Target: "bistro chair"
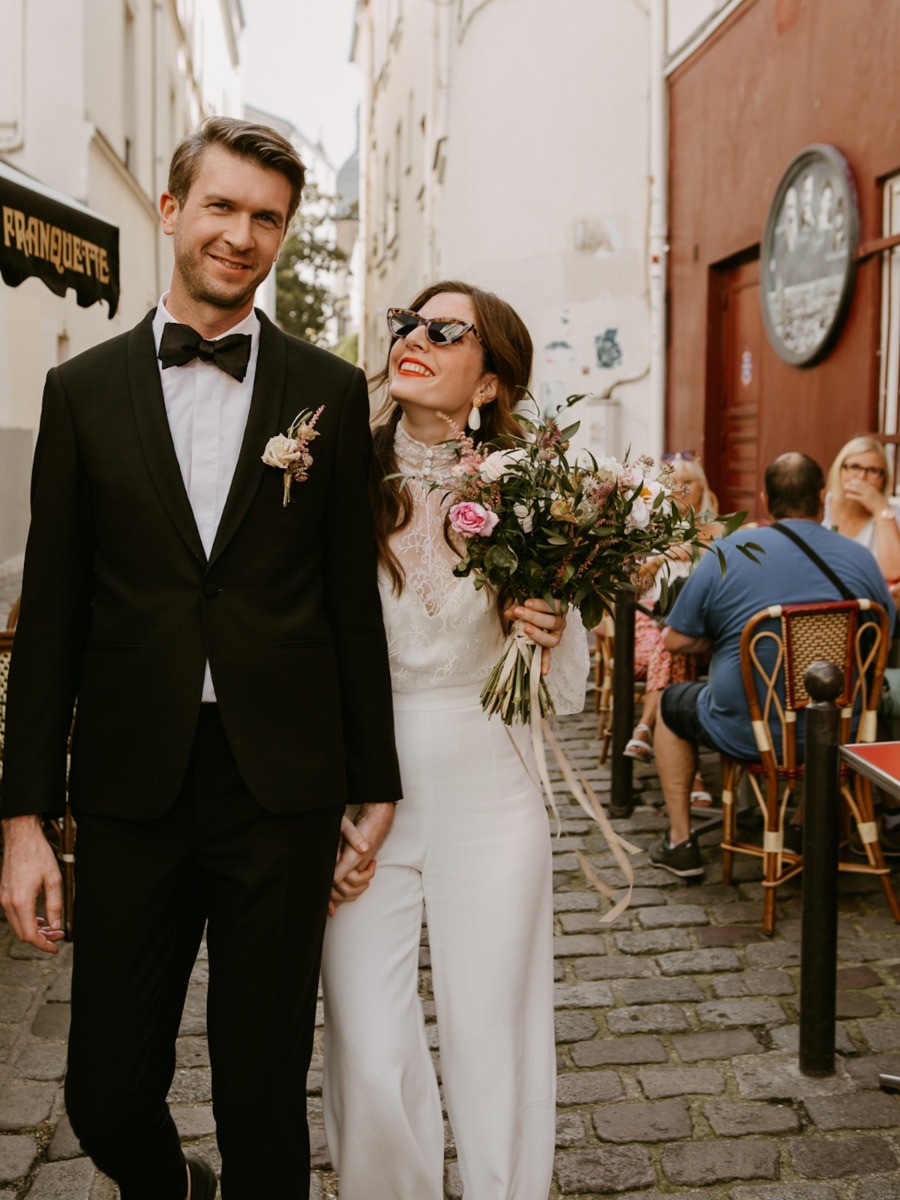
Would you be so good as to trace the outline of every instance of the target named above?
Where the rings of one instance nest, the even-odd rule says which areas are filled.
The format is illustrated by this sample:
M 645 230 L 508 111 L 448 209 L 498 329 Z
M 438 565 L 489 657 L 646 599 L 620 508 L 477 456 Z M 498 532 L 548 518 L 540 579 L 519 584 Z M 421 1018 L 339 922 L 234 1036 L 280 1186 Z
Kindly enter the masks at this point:
M 613 704 L 615 673 L 615 613 L 606 614 L 593 631 L 595 638 L 594 669 L 594 707 L 597 714 L 597 737 L 600 742 L 599 762 L 602 766 L 607 759 L 612 741 L 613 725 Z M 635 679 L 633 683 L 633 705 L 635 713 L 642 707 L 646 683 Z
M 802 871 L 802 854 L 784 846 L 785 820 L 805 772 L 797 749 L 797 725 L 810 701 L 804 682 L 805 671 L 815 660 L 838 664 L 844 675 L 844 688 L 836 703 L 840 711 L 840 742 L 876 740 L 876 715 L 890 643 L 890 630 L 886 611 L 877 603 L 862 599 L 803 605 L 773 605 L 754 614 L 745 625 L 739 647 L 742 678 L 759 758 L 747 763 L 723 754 L 723 882 L 731 882 L 734 854 L 757 856 L 763 860 L 763 929 L 768 936 L 775 932 L 775 889 Z M 842 842 L 845 846 L 850 819 L 864 834 L 874 823 L 872 789 L 866 778 L 844 768 L 841 778 L 842 816 Z M 840 870 L 879 875 L 893 918 L 900 922 L 900 905 L 894 891 L 878 840 L 865 842 L 867 862 L 840 861 Z M 739 837 L 735 800 L 739 783 L 746 777 L 764 822 L 762 845 Z M 780 731 L 781 750 L 778 754 L 772 730 Z M 853 736 L 854 713 L 859 721 Z
M 58 858 L 63 884 L 63 929 L 67 939 L 72 939 L 73 930 L 74 870 L 75 823 L 67 803 L 63 816 L 45 819 L 44 830 Z M 2 779 L 6 716 L 6 707 L 9 667 L 20 601 L 16 600 L 9 613 L 6 629 L 0 630 L 0 779 Z
M 612 734 L 613 659 L 614 629 L 612 617 L 607 613 L 593 631 L 595 639 L 594 658 L 594 709 L 597 716 L 597 728 L 596 735 L 600 742 L 600 764 L 605 763 L 609 750 Z

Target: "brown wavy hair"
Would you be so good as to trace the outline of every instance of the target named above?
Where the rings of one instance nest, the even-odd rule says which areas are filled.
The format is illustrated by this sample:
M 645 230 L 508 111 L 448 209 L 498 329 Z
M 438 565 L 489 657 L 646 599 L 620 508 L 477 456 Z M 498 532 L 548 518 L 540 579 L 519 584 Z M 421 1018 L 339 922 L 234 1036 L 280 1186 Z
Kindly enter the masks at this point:
M 512 415 L 513 409 L 525 396 L 530 379 L 533 359 L 532 340 L 524 323 L 512 307 L 494 294 L 460 281 L 444 280 L 425 287 L 406 307 L 416 312 L 436 295 L 450 293 L 467 296 L 472 304 L 483 351 L 484 371 L 495 374 L 498 382 L 496 399 L 481 407 L 481 428 L 471 436 L 476 443 L 489 442 L 501 443 L 521 430 Z M 408 489 L 401 489 L 399 480 L 386 478 L 397 474 L 398 468 L 394 447 L 394 435 L 403 410 L 389 395 L 373 419 L 374 458 L 370 482 L 371 505 L 380 561 L 389 573 L 395 592 L 401 593 L 404 583 L 403 571 L 390 548 L 390 536 L 407 525 L 412 515 L 412 499 Z M 390 346 L 385 367 L 369 381 L 374 387 L 384 386 L 389 378 Z

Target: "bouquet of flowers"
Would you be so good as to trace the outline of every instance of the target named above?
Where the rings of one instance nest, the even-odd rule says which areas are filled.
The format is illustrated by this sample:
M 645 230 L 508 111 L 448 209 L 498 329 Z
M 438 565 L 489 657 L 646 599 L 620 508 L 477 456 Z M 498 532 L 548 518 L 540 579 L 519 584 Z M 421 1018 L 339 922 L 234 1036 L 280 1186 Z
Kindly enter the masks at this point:
M 587 454 L 571 463 L 566 454 L 578 423 L 563 427 L 559 415 L 583 397 L 570 396 L 553 416 L 537 420 L 515 413 L 522 435 L 506 439 L 502 449 L 488 444 L 476 448 L 468 435 L 458 435 L 459 461 L 451 470 L 449 524 L 463 542 L 463 555 L 453 571 L 516 601 L 539 596 L 555 607 L 578 607 L 587 628 L 597 625 L 620 589 L 642 590 L 638 582 L 641 563 L 648 557 L 702 544 L 702 533 L 690 508 L 684 514 L 675 503 L 671 468 L 664 466 L 655 474 L 653 460 L 641 455 L 632 462 Z M 487 714 L 499 713 L 504 723 L 529 723 L 552 712 L 552 700 L 538 669 L 532 670 L 533 643 L 515 626 L 480 696 Z M 744 513 L 724 520 L 726 534 L 740 525 Z

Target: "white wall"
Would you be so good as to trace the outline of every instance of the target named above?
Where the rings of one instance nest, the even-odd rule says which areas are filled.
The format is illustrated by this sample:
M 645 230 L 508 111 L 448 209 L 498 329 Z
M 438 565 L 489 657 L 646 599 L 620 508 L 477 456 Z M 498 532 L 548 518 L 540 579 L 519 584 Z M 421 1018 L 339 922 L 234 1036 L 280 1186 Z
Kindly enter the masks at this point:
M 361 148 L 361 203 L 367 262 L 364 351 L 366 369 L 379 365 L 384 350 L 383 315 L 387 305 L 407 302 L 425 281 L 456 276 L 498 292 L 519 310 L 535 338 L 536 362 L 533 390 L 548 406 L 571 393 L 607 394 L 617 381 L 638 380 L 615 389 L 616 405 L 592 405 L 581 435 L 595 450 L 622 453 L 628 445 L 653 453 L 661 449 L 662 411 L 651 410 L 647 233 L 649 201 L 649 7 L 626 0 L 556 0 L 474 0 L 442 6 L 407 0 L 360 0 L 355 54 L 364 78 Z
M 235 39 L 242 21 L 239 0 L 180 0 L 174 5 L 134 0 L 4 0 L 4 35 L 0 40 L 0 154 L 12 164 L 118 224 L 120 228 L 120 305 L 116 317 L 109 321 L 106 303 L 79 309 L 72 292 L 59 299 L 34 278 L 13 289 L 0 283 L 0 443 L 0 511 L 0 563 L 22 551 L 27 521 L 30 456 L 22 454 L 22 445 L 32 442 L 38 425 L 43 378 L 49 366 L 134 325 L 156 301 L 169 279 L 171 263 L 169 244 L 159 231 L 157 205 L 174 145 L 207 114 L 241 112 Z

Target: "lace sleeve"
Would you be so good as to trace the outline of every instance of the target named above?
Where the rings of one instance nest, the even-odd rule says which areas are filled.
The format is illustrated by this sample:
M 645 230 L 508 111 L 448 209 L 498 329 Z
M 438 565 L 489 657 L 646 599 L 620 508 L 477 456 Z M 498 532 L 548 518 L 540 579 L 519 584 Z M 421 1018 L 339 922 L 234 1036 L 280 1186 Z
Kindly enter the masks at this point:
M 559 645 L 552 653 L 550 671 L 546 679 L 557 715 L 568 715 L 582 711 L 585 702 L 586 682 L 590 667 L 590 660 L 586 631 L 578 609 L 570 608 L 567 617 L 567 623 Z

